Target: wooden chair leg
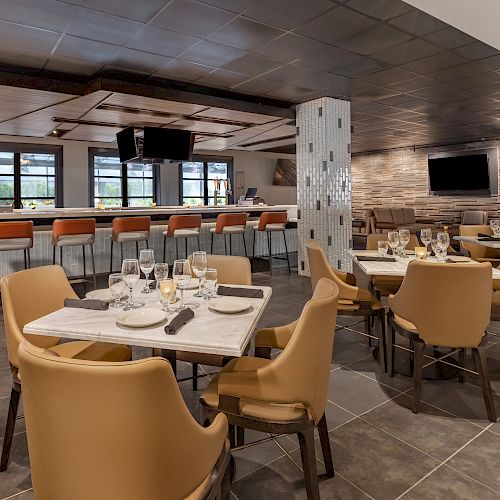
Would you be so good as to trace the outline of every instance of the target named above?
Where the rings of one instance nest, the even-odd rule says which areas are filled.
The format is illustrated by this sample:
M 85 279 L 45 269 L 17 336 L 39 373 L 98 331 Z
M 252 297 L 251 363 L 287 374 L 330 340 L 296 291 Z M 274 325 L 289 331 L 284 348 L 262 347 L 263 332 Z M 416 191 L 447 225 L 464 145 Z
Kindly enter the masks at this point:
M 1 460 L 0 463 L 0 472 L 6 471 L 7 469 L 12 444 L 15 426 L 21 393 L 19 389 L 13 385 L 11 392 L 7 419 L 3 443 Z
M 230 496 L 231 476 L 231 464 L 229 464 L 224 472 L 224 473 L 221 484 L 221 489 L 220 496 L 221 500 L 230 500 Z
M 98 287 L 97 286 L 97 281 L 95 264 L 94 249 L 93 245 L 94 244 L 90 245 L 91 256 L 92 264 L 93 277 L 94 283 L 94 288 Z
M 288 271 L 290 275 L 291 273 L 291 269 L 289 257 L 289 254 L 287 246 L 286 234 L 286 230 L 284 230 L 283 233 L 284 240 L 285 250 L 287 261 Z
M 85 281 L 86 279 L 86 258 L 85 245 L 82 245 L 83 264 L 83 275 Z
M 214 234 L 215 233 L 211 232 L 211 252 L 212 256 L 214 254 L 213 250 L 214 240 Z
M 318 479 L 316 465 L 314 442 L 314 428 L 312 427 L 297 434 L 299 440 L 301 455 L 306 487 L 307 496 L 308 500 L 320 500 Z
M 27 259 L 27 250 L 25 249 L 23 250 L 24 260 L 24 269 L 27 269 L 28 268 Z
M 231 449 L 235 447 L 236 444 L 235 427 L 233 424 L 229 424 L 228 427 L 228 437 Z
M 387 362 L 386 358 L 387 356 L 386 335 L 386 331 L 385 312 L 382 310 L 378 317 L 380 321 L 379 330 L 378 340 L 379 348 L 379 359 L 380 365 L 384 373 L 387 372 Z
M 56 255 L 56 248 L 54 245 L 53 250 L 53 255 L 52 264 L 55 265 Z
M 472 352 L 478 373 L 485 402 L 488 418 L 491 422 L 496 422 L 496 411 L 493 398 L 487 361 L 484 346 L 478 346 L 477 348 L 473 348 Z
M 109 272 L 110 274 L 112 273 L 113 263 L 113 240 L 111 240 L 110 257 L 110 268 Z
M 417 340 L 414 344 L 414 355 L 413 378 L 413 390 L 412 413 L 419 413 L 421 394 L 422 377 L 423 365 L 423 358 L 425 346 L 425 343 Z
M 166 236 L 164 236 L 163 241 L 163 262 L 166 262 Z
M 394 373 L 395 353 L 395 330 L 391 323 L 389 326 L 390 349 L 387 350 L 391 353 L 390 354 L 388 361 L 388 373 L 390 377 L 394 377 Z
M 465 353 L 466 355 L 465 349 L 459 349 L 458 354 L 459 362 L 458 360 L 460 368 L 465 366 Z M 465 376 L 463 370 L 459 369 L 459 373 L 458 378 L 459 383 L 464 383 L 465 381 Z
M 320 442 L 323 456 L 323 460 L 325 465 L 327 477 L 333 477 L 335 476 L 332 456 L 329 438 L 325 414 L 324 413 L 317 426 L 320 440 Z
M 370 316 L 365 316 L 364 319 L 365 329 L 365 333 L 368 333 L 366 334 L 371 335 L 371 331 Z M 371 337 L 368 337 L 368 346 L 371 347 L 372 345 L 372 341 Z
M 246 243 L 245 233 L 241 233 L 242 235 L 242 237 L 244 249 L 245 256 L 248 258 Z
M 245 442 L 245 430 L 243 427 L 237 426 L 236 429 L 236 445 L 239 446 L 243 446 Z
M 256 346 L 255 349 L 255 357 L 257 357 L 267 359 L 271 359 L 271 349 L 270 347 L 262 346 Z
M 29 247 L 27 250 L 28 264 L 28 268 L 31 268 L 31 255 Z
M 193 376 L 192 383 L 192 389 L 193 391 L 197 391 L 198 389 L 197 379 L 198 373 L 198 364 L 196 363 L 192 363 L 192 378 Z

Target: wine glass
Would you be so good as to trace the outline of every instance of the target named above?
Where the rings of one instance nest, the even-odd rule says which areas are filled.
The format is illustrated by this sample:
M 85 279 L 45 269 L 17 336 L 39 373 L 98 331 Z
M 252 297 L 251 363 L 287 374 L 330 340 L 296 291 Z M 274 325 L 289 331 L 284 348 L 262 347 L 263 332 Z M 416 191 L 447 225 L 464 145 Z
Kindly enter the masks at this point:
M 381 240 L 383 241 L 378 241 L 378 252 L 381 257 L 387 256 L 389 244 L 388 243 L 386 240 Z
M 490 220 L 489 225 L 492 230 L 494 237 L 500 237 L 500 221 L 497 219 L 492 219 L 494 220 Z
M 431 228 L 422 228 L 420 232 L 420 238 L 426 249 L 427 250 L 430 243 L 432 239 L 432 232 Z
M 160 302 L 167 313 L 170 312 L 169 305 L 175 303 L 176 299 L 176 286 L 175 281 L 171 278 L 165 278 L 161 279 L 157 279 L 157 288 Z
M 158 283 L 158 281 L 168 278 L 169 268 L 169 267 L 168 263 L 155 263 L 154 266 L 154 274 L 156 282 Z
M 141 292 L 145 294 L 151 293 L 153 290 L 150 289 L 148 285 L 149 275 L 153 270 L 155 262 L 154 253 L 153 249 L 144 249 L 140 251 L 139 262 L 141 270 L 145 274 L 146 281 L 145 285 Z
M 443 253 L 443 257 L 446 257 L 448 249 L 450 242 L 450 237 L 448 233 L 446 232 L 441 232 L 437 234 L 437 242 Z
M 186 307 L 184 303 L 184 290 L 189 284 L 191 279 L 192 273 L 190 264 L 188 260 L 184 259 L 174 260 L 173 270 L 172 275 L 177 287 L 181 290 L 181 297 L 180 304 L 178 310 L 182 310 Z
M 207 268 L 204 279 L 205 283 L 205 294 L 204 299 L 207 300 L 216 296 L 217 276 L 217 270 L 212 268 Z
M 392 251 L 392 252 L 395 256 L 397 252 L 397 247 L 399 246 L 400 240 L 399 232 L 397 231 L 392 231 L 387 234 L 388 242 L 389 246 L 391 247 Z
M 406 229 L 400 229 L 399 232 L 399 237 L 401 249 L 401 254 L 402 256 L 406 256 L 405 251 L 406 247 L 408 244 L 410 240 L 410 231 Z
M 111 273 L 108 278 L 108 283 L 109 291 L 114 300 L 114 302 L 110 304 L 110 306 L 116 308 L 120 307 L 120 302 L 125 290 L 125 286 L 122 275 L 121 273 Z
M 198 279 L 198 291 L 194 295 L 194 297 L 203 297 L 202 288 L 201 283 L 202 285 L 202 279 L 205 275 L 207 268 L 207 257 L 206 252 L 202 251 L 193 252 L 191 265 L 194 273 Z
M 132 291 L 139 279 L 140 275 L 139 263 L 137 259 L 125 259 L 122 264 L 122 271 L 121 273 L 125 284 L 129 289 L 129 299 L 124 309 L 125 311 L 141 307 L 145 304 L 142 302 L 134 302 L 132 299 Z

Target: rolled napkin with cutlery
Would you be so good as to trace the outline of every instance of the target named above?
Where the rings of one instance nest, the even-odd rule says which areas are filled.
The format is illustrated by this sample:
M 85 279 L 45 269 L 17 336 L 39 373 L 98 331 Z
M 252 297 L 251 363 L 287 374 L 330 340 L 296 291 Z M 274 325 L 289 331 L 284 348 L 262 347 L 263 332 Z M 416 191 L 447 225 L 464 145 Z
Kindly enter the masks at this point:
M 358 255 L 357 258 L 358 261 L 363 261 L 384 262 L 396 262 L 396 258 L 392 257 L 371 256 L 366 256 Z
M 263 291 L 260 289 L 247 288 L 235 287 L 230 287 L 219 285 L 217 290 L 217 294 L 223 296 L 241 297 L 250 298 L 263 298 Z
M 96 299 L 84 299 L 86 300 L 78 299 L 66 298 L 64 301 L 64 307 L 89 309 L 90 310 L 104 311 L 108 310 L 109 306 L 108 302 Z
M 168 325 L 165 326 L 164 330 L 167 335 L 174 335 L 178 332 L 180 328 L 191 320 L 195 316 L 193 310 L 189 308 L 185 308 L 179 313 L 170 321 Z
M 482 241 L 500 241 L 500 238 L 490 235 L 483 233 L 478 233 L 478 239 Z
M 149 284 L 149 289 L 154 290 L 156 290 L 157 284 L 156 280 L 152 280 Z

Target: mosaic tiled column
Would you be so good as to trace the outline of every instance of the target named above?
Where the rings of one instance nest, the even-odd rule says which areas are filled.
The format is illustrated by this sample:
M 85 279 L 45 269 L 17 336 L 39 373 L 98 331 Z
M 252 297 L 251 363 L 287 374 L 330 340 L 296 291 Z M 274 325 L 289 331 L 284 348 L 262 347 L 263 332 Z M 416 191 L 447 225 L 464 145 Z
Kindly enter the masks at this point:
M 297 131 L 297 181 L 299 269 L 299 274 L 309 276 L 309 268 L 307 260 L 306 243 L 313 238 L 325 249 L 330 262 L 334 267 L 347 271 L 352 271 L 352 263 L 347 253 L 348 249 L 352 247 L 351 180 L 351 142 L 350 101 L 324 97 L 298 105 L 296 117 Z

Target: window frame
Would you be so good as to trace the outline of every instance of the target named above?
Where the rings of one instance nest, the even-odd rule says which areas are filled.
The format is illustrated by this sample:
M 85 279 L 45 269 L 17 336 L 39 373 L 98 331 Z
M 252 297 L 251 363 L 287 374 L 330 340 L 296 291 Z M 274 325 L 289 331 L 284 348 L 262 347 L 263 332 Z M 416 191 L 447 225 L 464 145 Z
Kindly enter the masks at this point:
M 95 193 L 94 194 L 95 171 L 94 158 L 97 156 L 106 156 L 119 158 L 118 150 L 110 148 L 88 148 L 89 182 L 89 207 L 94 207 Z M 106 197 L 121 200 L 121 207 L 130 207 L 129 200 L 131 199 L 142 198 L 133 196 L 129 198 L 128 193 L 128 186 L 127 163 L 123 162 L 121 165 L 121 174 L 120 176 L 122 197 Z M 152 194 L 152 202 L 156 204 L 159 197 L 159 192 L 158 194 L 159 184 L 158 180 L 159 176 L 159 166 L 157 163 L 153 163 L 152 173 L 153 171 L 152 180 L 153 185 Z M 101 178 L 109 178 L 106 176 L 98 176 Z M 134 207 L 135 208 L 141 208 L 140 206 Z M 117 177 L 111 177 L 116 179 Z
M 229 204 L 232 204 L 234 199 L 234 180 L 233 157 L 202 155 L 193 155 L 192 159 L 188 162 L 196 162 L 204 164 L 203 171 L 203 179 L 183 178 L 183 161 L 179 162 L 178 168 L 179 204 L 183 205 L 183 200 L 184 196 L 183 189 L 183 180 L 198 180 L 203 181 L 203 197 L 191 197 L 202 199 L 203 205 L 208 206 L 209 199 L 213 199 L 213 196 L 208 197 L 208 181 L 213 179 L 208 179 L 208 163 L 227 163 L 227 169 L 228 175 L 232 188 L 232 192 L 229 198 Z M 226 205 L 217 205 L 221 207 Z
M 12 176 L 14 181 L 14 196 L 7 199 L 14 199 L 13 208 L 18 209 L 22 208 L 22 200 L 21 183 L 22 177 L 37 177 L 54 178 L 55 188 L 54 193 L 54 197 L 36 197 L 36 199 L 54 199 L 54 207 L 59 208 L 64 206 L 63 191 L 63 146 L 41 144 L 21 143 L 0 142 L 0 152 L 5 153 L 14 153 L 14 174 L 5 174 L 5 176 Z M 21 169 L 21 153 L 34 154 L 54 154 L 54 175 L 22 174 Z

